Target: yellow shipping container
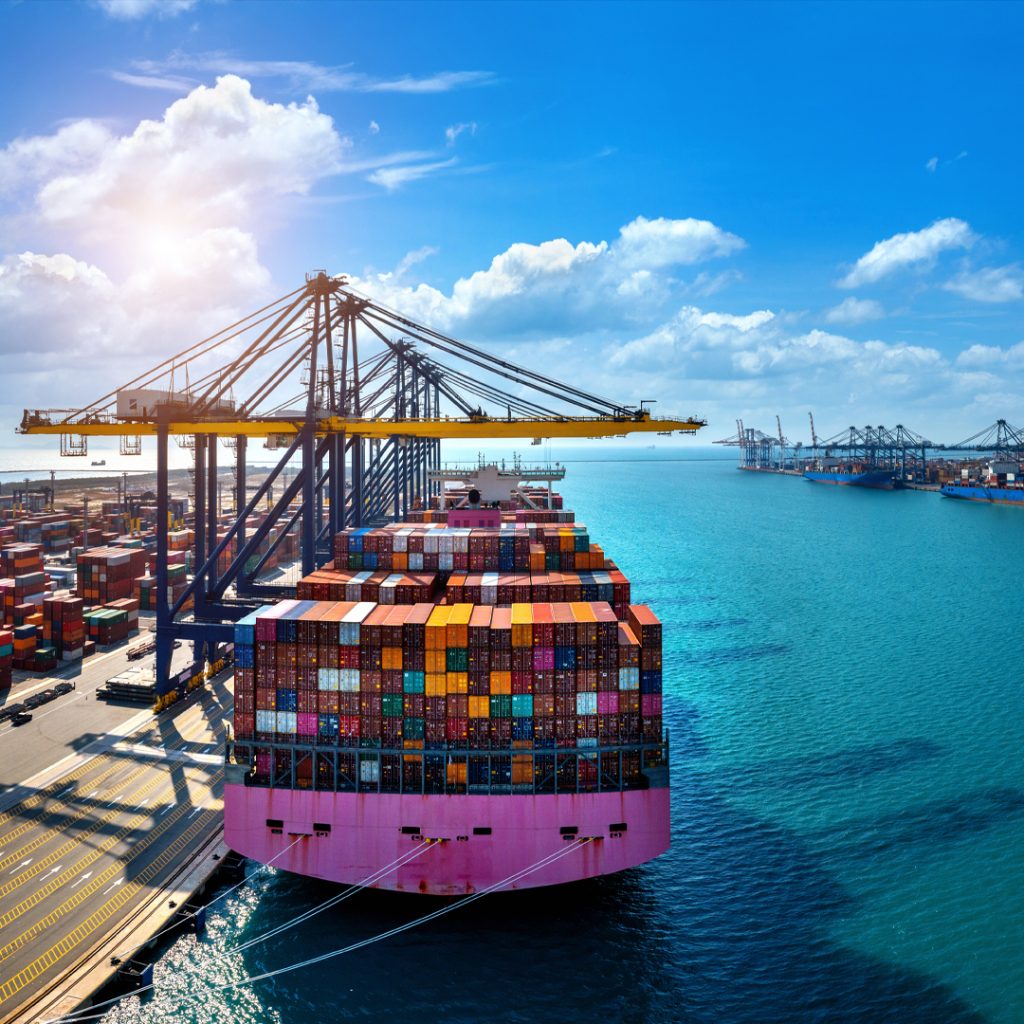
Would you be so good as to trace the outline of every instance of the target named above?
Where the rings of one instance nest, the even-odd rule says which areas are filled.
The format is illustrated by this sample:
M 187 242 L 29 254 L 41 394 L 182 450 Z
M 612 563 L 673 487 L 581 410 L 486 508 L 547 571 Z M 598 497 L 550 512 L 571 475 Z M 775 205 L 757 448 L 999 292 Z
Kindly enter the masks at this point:
M 432 612 L 425 628 L 426 640 L 426 647 L 427 651 L 446 650 L 446 628 L 452 608 L 448 606 L 436 606 Z
M 461 603 L 451 606 L 450 613 L 447 623 L 446 643 L 448 648 L 468 648 L 468 626 L 473 609 L 473 605 L 468 603 Z
M 464 672 L 449 672 L 447 675 L 447 693 L 452 694 L 461 694 L 468 693 L 468 673 Z

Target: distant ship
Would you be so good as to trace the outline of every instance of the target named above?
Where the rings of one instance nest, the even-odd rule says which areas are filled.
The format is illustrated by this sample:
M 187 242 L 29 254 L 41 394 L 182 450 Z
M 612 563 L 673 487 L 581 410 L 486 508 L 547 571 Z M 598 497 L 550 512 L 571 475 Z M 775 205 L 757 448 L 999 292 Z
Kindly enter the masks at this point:
M 888 469 L 863 469 L 853 466 L 837 466 L 819 470 L 806 469 L 803 476 L 812 482 L 880 489 L 894 489 L 895 481 L 893 471 Z
M 982 468 L 980 479 L 969 479 L 965 476 L 959 483 L 943 485 L 940 492 L 945 496 L 958 499 L 979 502 L 1013 505 L 1024 508 L 1024 484 L 1020 479 L 1020 464 L 1012 460 L 993 460 Z
M 1013 505 L 1024 507 L 1024 487 L 989 486 L 978 482 L 963 484 L 948 484 L 941 487 L 941 494 L 947 497 L 971 501 Z
M 93 460 L 91 463 L 92 466 L 106 466 L 106 460 Z

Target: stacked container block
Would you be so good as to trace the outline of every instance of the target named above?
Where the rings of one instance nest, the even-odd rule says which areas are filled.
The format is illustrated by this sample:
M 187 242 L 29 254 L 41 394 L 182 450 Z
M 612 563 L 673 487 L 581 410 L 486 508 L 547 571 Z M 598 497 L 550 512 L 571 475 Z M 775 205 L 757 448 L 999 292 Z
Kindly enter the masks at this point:
M 148 559 L 145 550 L 140 548 L 106 547 L 90 549 L 77 556 L 78 573 L 77 594 L 88 604 L 102 604 L 121 599 L 133 597 L 134 581 L 145 573 Z
M 81 598 L 70 596 L 55 596 L 44 599 L 44 613 L 43 636 L 46 641 L 53 646 L 56 657 L 67 662 L 82 659 L 85 640 L 85 626 L 83 616 L 84 603 Z
M 257 775 L 265 779 L 274 769 L 271 747 L 260 748 L 260 742 L 294 743 L 316 747 L 384 749 L 392 754 L 360 766 L 392 777 L 360 781 L 394 788 L 398 772 L 414 788 L 417 774 L 431 769 L 430 751 L 503 751 L 503 781 L 515 786 L 532 786 L 536 750 L 593 750 L 594 760 L 580 760 L 583 788 L 596 786 L 598 749 L 661 741 L 661 625 L 645 605 L 628 606 L 628 622 L 621 622 L 607 601 L 514 603 L 506 607 L 465 603 L 388 605 L 370 602 L 297 600 L 266 607 L 235 624 L 235 736 L 255 746 Z M 474 786 L 496 781 L 478 777 L 483 762 L 471 758 L 447 763 L 444 784 Z M 627 778 L 640 772 L 639 753 L 628 752 L 625 767 Z M 298 785 L 310 785 L 312 760 L 302 761 Z

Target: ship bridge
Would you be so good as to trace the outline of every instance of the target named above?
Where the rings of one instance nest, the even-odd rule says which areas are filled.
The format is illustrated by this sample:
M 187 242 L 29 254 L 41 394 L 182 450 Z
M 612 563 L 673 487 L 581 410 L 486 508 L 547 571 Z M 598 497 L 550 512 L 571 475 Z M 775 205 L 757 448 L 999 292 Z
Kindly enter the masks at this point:
M 528 508 L 537 509 L 543 507 L 551 508 L 552 483 L 565 477 L 565 467 L 559 463 L 540 465 L 525 465 L 516 457 L 511 460 L 488 462 L 481 459 L 475 464 L 461 463 L 447 463 L 428 472 L 428 479 L 440 485 L 444 507 L 448 507 L 448 502 L 454 498 L 445 494 L 450 484 L 460 488 L 474 488 L 479 492 L 481 501 L 485 503 L 499 502 L 518 499 Z M 542 506 L 523 488 L 531 483 L 545 483 L 547 492 Z M 456 504 L 466 501 L 460 494 L 455 500 Z

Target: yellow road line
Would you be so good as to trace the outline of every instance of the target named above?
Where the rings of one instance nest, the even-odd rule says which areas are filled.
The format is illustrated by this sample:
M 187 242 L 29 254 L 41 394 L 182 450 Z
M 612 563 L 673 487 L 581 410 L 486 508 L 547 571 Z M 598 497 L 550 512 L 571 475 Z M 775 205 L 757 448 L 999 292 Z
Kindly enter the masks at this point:
M 14 839 L 42 823 L 60 814 L 57 810 L 46 810 L 42 814 L 27 821 L 5 835 L 6 840 Z M 115 764 L 80 786 L 83 790 L 87 786 L 97 787 L 124 765 L 122 760 L 115 759 Z M 27 847 L 0 860 L 0 872 L 24 858 L 30 848 Z M 91 809 L 87 808 L 76 817 L 60 823 L 63 830 L 90 813 Z M 110 757 L 109 752 L 93 758 L 85 767 L 95 767 L 103 762 L 104 758 Z M 65 783 L 61 793 L 67 789 L 67 782 L 74 780 L 74 775 L 67 775 L 51 785 L 56 786 L 58 781 Z M 199 739 L 186 736 L 183 731 L 180 738 L 186 743 L 192 743 Z M 207 728 L 205 720 L 201 718 L 199 733 L 202 734 Z M 147 738 L 153 733 L 152 727 L 147 727 L 147 732 L 137 739 Z M 133 775 L 117 786 L 118 790 L 137 776 Z M 157 736 L 152 739 L 154 743 L 160 742 L 161 738 Z M 33 842 L 31 848 L 38 848 L 38 842 Z M 7 817 L 22 816 L 11 812 Z M 135 736 L 123 739 L 137 741 Z M 4 816 L 0 816 L 0 824 L 5 820 Z M 66 799 L 73 799 L 70 795 Z
M 0 826 L 13 819 L 22 817 L 25 811 L 30 810 L 47 800 L 55 797 L 67 787 L 69 783 L 76 782 L 84 775 L 96 767 L 98 758 L 90 756 L 90 759 L 71 772 L 62 776 L 50 784 L 45 789 L 37 791 L 33 796 L 27 798 L 7 811 L 0 814 Z
M 0 871 L 17 863 L 33 850 L 48 842 L 54 836 L 58 836 L 76 823 L 96 812 L 95 806 L 86 806 L 72 818 L 61 821 L 59 828 L 46 828 L 41 830 L 41 834 L 15 852 L 0 860 Z M 113 786 L 104 790 L 102 799 L 106 799 L 124 788 L 149 769 L 151 765 L 144 765 L 131 773 Z M 26 828 L 41 826 L 47 819 L 59 817 L 60 811 L 52 811 L 33 821 L 26 824 Z M 94 832 L 99 823 L 97 823 L 75 837 L 76 842 Z M 125 766 L 125 762 L 121 761 L 113 766 L 110 773 Z M 99 821 L 110 820 L 108 815 Z M 0 897 L 4 891 L 0 889 Z
M 197 817 L 196 823 L 188 828 L 133 880 L 126 884 L 84 922 L 62 938 L 17 974 L 0 985 L 0 1005 L 11 997 L 73 950 L 86 938 L 94 937 L 97 929 L 118 909 L 131 899 L 207 828 L 209 822 L 205 820 L 210 812 L 206 811 Z
M 62 846 L 53 851 L 45 857 L 34 863 L 12 881 L 0 886 L 0 899 L 8 895 L 70 852 L 85 839 L 96 832 L 113 819 L 126 812 L 126 808 L 122 806 L 115 806 L 102 816 L 96 819 L 88 829 L 65 842 Z M 166 780 L 166 776 L 160 774 L 133 794 L 128 799 L 140 798 Z M 153 809 L 148 808 L 137 810 L 130 822 L 121 829 L 131 831 L 137 822 L 151 814 Z M 94 852 L 98 854 L 109 847 L 110 837 L 99 847 L 94 848 Z M 144 767 L 133 773 L 132 780 L 145 773 L 148 769 Z M 8 915 L 4 914 L 0 919 L 0 928 L 5 923 Z M 88 856 L 86 861 L 80 861 L 76 866 L 85 866 L 88 860 Z M 48 841 L 49 836 L 45 836 L 40 842 Z
M 55 924 L 63 917 L 81 905 L 100 888 L 114 880 L 125 872 L 127 865 L 165 833 L 181 820 L 187 810 L 190 814 L 196 809 L 189 804 L 181 804 L 157 826 L 149 831 L 141 842 L 116 859 L 111 865 L 47 915 L 35 923 L 0 949 L 0 962 L 4 961 L 45 929 Z M 197 819 L 202 820 L 204 815 L 200 814 Z M 0 994 L 4 990 L 0 985 Z
M 59 813 L 60 811 L 45 809 L 40 815 L 29 819 L 10 831 L 4 834 L 4 838 L 8 840 L 14 839 Z M 113 764 L 99 775 L 89 780 L 89 785 L 96 786 L 104 781 L 121 766 L 117 764 Z M 69 786 L 65 786 L 61 792 L 63 800 L 74 800 L 74 795 L 65 792 Z M 91 760 L 93 767 L 102 762 L 101 758 L 95 758 Z M 0 864 L 0 871 L 6 865 L 7 857 Z M 21 814 L 12 814 L 11 817 L 25 817 Z M 84 785 L 79 789 L 85 789 Z
M 81 859 L 55 878 L 41 887 L 15 907 L 0 916 L 0 929 L 12 922 L 60 887 L 135 830 L 138 824 L 152 813 L 152 809 L 147 808 L 132 816 L 117 832 L 108 837 L 100 844 L 94 847 Z M 166 776 L 159 774 L 135 794 L 140 796 L 167 782 Z M 186 780 L 181 780 L 172 787 L 176 796 L 182 796 L 181 790 L 186 789 Z M 112 817 L 121 812 L 120 808 L 108 813 L 107 817 Z M 0 950 L 0 963 L 5 957 L 2 949 Z M 182 803 L 178 807 L 186 807 L 191 805 Z M 0 896 L 7 894 L 0 888 Z

